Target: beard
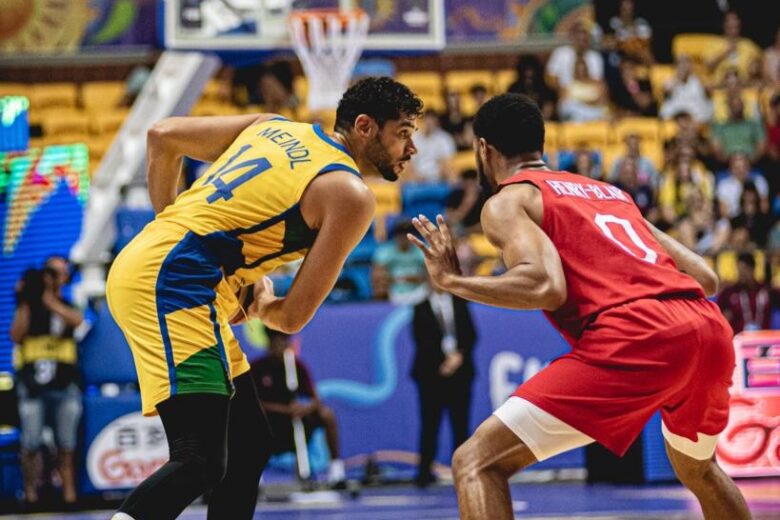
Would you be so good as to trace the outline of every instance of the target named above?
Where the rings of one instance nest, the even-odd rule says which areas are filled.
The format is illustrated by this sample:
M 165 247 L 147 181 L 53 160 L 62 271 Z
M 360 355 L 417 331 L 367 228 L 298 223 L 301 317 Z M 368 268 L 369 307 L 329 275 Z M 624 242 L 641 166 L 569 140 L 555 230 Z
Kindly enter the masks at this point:
M 479 183 L 482 189 L 483 193 L 490 194 L 495 193 L 497 187 L 486 174 L 484 164 L 479 154 L 477 152 L 476 158 L 478 177 Z
M 371 144 L 367 147 L 366 156 L 379 172 L 384 179 L 390 181 L 397 181 L 399 177 L 395 170 L 395 164 L 387 151 L 381 143 L 378 136 L 377 136 Z

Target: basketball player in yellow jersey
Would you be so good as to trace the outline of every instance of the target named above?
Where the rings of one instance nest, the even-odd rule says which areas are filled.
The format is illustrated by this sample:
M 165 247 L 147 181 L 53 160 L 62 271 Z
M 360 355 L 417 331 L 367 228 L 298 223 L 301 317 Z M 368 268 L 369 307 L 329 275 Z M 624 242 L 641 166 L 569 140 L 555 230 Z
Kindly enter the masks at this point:
M 167 119 L 153 126 L 148 136 L 148 180 L 150 197 L 157 216 L 117 257 L 107 280 L 107 297 L 112 313 L 130 344 L 139 378 L 144 415 L 160 414 L 170 448 L 170 460 L 128 496 L 113 520 L 172 520 L 200 494 L 210 491 L 208 520 L 241 520 L 253 517 L 257 496 L 258 481 L 270 453 L 270 432 L 248 370 L 249 366 L 229 327 L 230 319 L 245 308 L 272 328 L 293 334 L 303 328 L 334 286 L 347 255 L 365 234 L 372 220 L 375 202 L 360 173 L 378 172 L 387 180 L 396 180 L 416 150 L 412 138 L 423 103 L 406 87 L 389 78 L 367 78 L 350 87 L 339 103 L 335 133 L 330 137 L 317 126 L 293 122 L 275 115 Z M 281 264 L 303 257 L 304 261 L 286 298 L 276 297 L 266 275 Z M 190 189 L 175 196 L 183 156 L 214 163 Z M 241 288 L 254 288 L 246 299 Z

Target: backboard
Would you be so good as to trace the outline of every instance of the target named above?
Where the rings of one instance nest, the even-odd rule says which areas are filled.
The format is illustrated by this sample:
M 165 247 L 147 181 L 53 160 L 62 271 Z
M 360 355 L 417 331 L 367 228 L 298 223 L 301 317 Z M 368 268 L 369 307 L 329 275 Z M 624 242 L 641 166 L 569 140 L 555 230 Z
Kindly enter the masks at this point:
M 365 50 L 405 51 L 441 49 L 445 44 L 444 0 L 165 0 L 165 43 L 167 48 L 174 49 L 231 50 L 267 50 L 288 49 L 292 48 L 287 31 L 287 20 L 292 10 L 321 8 L 362 9 L 368 13 L 371 19 L 371 26 Z

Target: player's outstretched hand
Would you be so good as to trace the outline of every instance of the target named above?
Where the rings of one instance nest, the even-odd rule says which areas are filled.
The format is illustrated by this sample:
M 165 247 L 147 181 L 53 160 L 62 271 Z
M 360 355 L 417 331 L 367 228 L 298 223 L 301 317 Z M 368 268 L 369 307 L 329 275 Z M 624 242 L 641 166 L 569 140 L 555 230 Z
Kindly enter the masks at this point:
M 425 263 L 433 285 L 439 289 L 446 290 L 446 280 L 448 276 L 462 274 L 451 234 L 445 220 L 441 215 L 436 216 L 438 227 L 422 214 L 411 221 L 426 242 L 424 242 L 412 234 L 407 234 L 407 238 L 421 250 L 425 256 Z

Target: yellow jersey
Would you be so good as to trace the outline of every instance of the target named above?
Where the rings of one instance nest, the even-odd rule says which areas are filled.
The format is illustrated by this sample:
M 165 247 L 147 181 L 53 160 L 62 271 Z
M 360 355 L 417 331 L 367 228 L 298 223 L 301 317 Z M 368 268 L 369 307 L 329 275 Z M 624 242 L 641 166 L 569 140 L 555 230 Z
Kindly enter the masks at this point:
M 360 176 L 356 164 L 345 147 L 323 132 L 318 125 L 292 122 L 281 116 L 247 128 L 193 185 L 157 216 L 157 221 L 177 223 L 200 237 L 201 244 L 223 270 L 225 277 L 233 290 L 254 282 L 280 265 L 296 260 L 304 256 L 316 237 L 316 231 L 309 228 L 303 220 L 299 202 L 306 187 L 316 176 L 335 170 L 347 171 Z

